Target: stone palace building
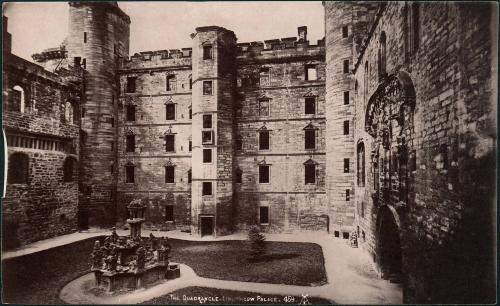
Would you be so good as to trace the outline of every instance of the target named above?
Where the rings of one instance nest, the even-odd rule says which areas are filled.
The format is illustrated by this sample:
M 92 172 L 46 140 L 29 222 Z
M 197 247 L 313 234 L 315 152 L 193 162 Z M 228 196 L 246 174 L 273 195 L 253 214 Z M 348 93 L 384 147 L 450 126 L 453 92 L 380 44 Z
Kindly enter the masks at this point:
M 69 35 L 60 46 L 32 55 L 37 65 L 11 54 L 7 18 L 3 17 L 3 125 L 8 147 L 8 169 L 6 194 L 3 200 L 2 239 L 4 249 L 94 226 L 123 226 L 127 217 L 126 205 L 136 198 L 147 204 L 145 227 L 155 230 L 183 230 L 198 235 L 225 235 L 258 224 L 266 232 L 326 231 L 335 239 L 349 239 L 356 232 L 361 252 L 370 255 L 380 276 L 403 283 L 405 303 L 463 303 L 495 301 L 495 227 L 497 99 L 497 6 L 491 3 L 345 2 L 325 2 L 325 37 L 315 43 L 308 40 L 306 27 L 298 27 L 297 36 L 241 44 L 233 31 L 217 26 L 205 26 L 194 29 L 191 46 L 181 49 L 142 52 L 129 56 L 130 18 L 113 2 L 69 2 Z

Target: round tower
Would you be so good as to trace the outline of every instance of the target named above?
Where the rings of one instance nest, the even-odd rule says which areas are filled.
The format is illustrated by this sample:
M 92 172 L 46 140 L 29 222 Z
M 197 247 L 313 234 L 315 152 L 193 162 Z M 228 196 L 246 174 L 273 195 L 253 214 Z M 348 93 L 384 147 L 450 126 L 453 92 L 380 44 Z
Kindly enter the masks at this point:
M 355 211 L 355 182 L 356 178 L 355 167 L 354 121 L 355 113 L 354 96 L 355 82 L 353 78 L 353 70 L 363 38 L 367 35 L 371 21 L 375 14 L 377 3 L 363 2 L 351 2 L 325 1 L 325 36 L 326 58 L 326 136 L 326 170 L 327 174 L 326 189 L 328 201 L 330 205 L 330 231 L 335 233 L 335 236 L 347 238 L 354 227 Z
M 129 47 L 129 32 L 130 18 L 118 6 L 115 2 L 69 2 L 69 34 L 66 44 L 70 65 L 79 66 L 86 70 L 84 84 L 84 90 L 81 113 L 82 119 L 81 144 L 80 195 L 79 204 L 82 223 L 87 223 L 92 226 L 105 226 L 114 223 L 117 170 L 117 131 L 118 99 L 120 92 L 118 78 L 119 58 L 128 57 Z

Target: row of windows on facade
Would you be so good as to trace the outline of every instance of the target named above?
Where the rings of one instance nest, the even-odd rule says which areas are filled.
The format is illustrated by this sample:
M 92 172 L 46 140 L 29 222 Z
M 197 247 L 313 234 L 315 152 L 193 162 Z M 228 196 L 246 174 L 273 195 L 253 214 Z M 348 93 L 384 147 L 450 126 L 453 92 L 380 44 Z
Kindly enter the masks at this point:
M 270 216 L 269 211 L 270 213 L 269 206 L 259 206 L 259 215 L 258 220 L 261 225 L 265 225 L 269 224 Z M 168 222 L 175 222 L 174 207 L 174 205 L 166 205 L 165 208 L 165 221 Z M 207 185 L 207 190 L 211 188 L 212 187 Z
M 313 81 L 318 80 L 318 76 L 317 65 L 313 64 L 308 64 L 304 66 L 304 79 L 307 81 Z M 271 78 L 271 71 L 269 67 L 260 69 L 258 81 L 260 86 L 270 86 Z M 175 74 L 166 74 L 166 91 L 177 91 L 177 80 Z M 131 76 L 127 77 L 126 88 L 126 93 L 136 93 L 137 89 L 137 76 Z M 212 95 L 212 81 L 203 81 L 203 95 Z M 250 80 L 250 78 L 238 78 L 237 83 L 237 87 L 245 86 L 249 86 L 253 84 Z M 189 89 L 192 90 L 192 79 L 190 75 L 189 80 Z
M 315 163 L 306 163 L 304 166 L 304 184 L 316 184 L 318 175 Z M 259 172 L 258 181 L 261 184 L 270 184 L 270 174 L 271 166 L 268 164 L 264 165 L 258 165 Z M 126 183 L 136 183 L 135 178 L 135 165 L 131 163 L 127 163 L 127 165 L 125 165 Z M 175 165 L 168 165 L 164 167 L 165 169 L 165 183 L 171 184 L 175 183 Z M 235 183 L 239 184 L 243 183 L 243 171 L 238 168 L 235 172 Z M 192 183 L 192 173 L 190 169 L 187 174 L 187 179 L 188 183 Z M 205 195 L 212 195 L 211 194 L 202 194 Z M 205 159 L 205 153 L 204 156 Z
M 316 128 L 309 128 L 304 131 L 305 135 L 304 142 L 304 149 L 309 150 L 316 150 Z M 270 130 L 263 130 L 258 132 L 258 146 L 259 150 L 270 150 Z M 132 153 L 136 151 L 136 135 L 130 134 L 126 135 L 125 152 Z M 164 136 L 165 144 L 165 152 L 175 152 L 175 134 L 168 134 Z M 214 144 L 214 131 L 202 131 L 202 144 L 206 145 L 210 145 Z M 235 141 L 235 149 L 239 151 L 243 150 L 243 142 L 242 138 L 237 138 Z M 188 146 L 189 153 L 192 151 L 192 141 L 189 141 Z M 205 151 L 212 150 L 210 149 L 202 149 Z M 348 120 L 347 122 L 347 134 L 348 132 Z M 112 150 L 114 150 L 114 146 L 112 146 Z M 344 130 L 346 127 L 344 124 Z
M 16 152 L 9 157 L 8 166 L 7 182 L 10 184 L 29 184 L 30 164 L 30 160 L 28 155 L 20 152 Z M 63 182 L 72 182 L 76 180 L 77 161 L 72 157 L 67 157 L 63 163 Z

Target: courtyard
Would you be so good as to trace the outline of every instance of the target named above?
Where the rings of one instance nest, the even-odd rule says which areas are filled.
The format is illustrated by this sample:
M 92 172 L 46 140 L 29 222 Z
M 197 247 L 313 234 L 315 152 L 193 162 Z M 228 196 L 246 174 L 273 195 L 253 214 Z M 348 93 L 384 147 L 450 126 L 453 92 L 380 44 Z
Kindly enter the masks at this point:
M 41 301 L 45 304 L 198 304 L 202 302 L 198 298 L 205 298 L 202 303 L 221 304 L 241 303 L 274 304 L 298 303 L 305 297 L 311 304 L 338 304 L 361 303 L 381 304 L 402 303 L 400 286 L 380 279 L 370 265 L 369 260 L 361 255 L 361 250 L 349 246 L 345 240 L 336 239 L 325 234 L 267 234 L 267 257 L 260 261 L 252 262 L 247 260 L 245 245 L 245 232 L 217 238 L 197 237 L 178 231 L 152 232 L 156 236 L 168 236 L 172 246 L 171 261 L 181 263 L 181 278 L 120 295 L 101 295 L 89 299 L 89 295 L 82 295 L 78 288 L 92 280 L 90 272 L 90 254 L 94 241 L 110 233 L 99 231 L 76 233 L 38 242 L 18 250 L 4 253 L 2 264 L 4 302 L 20 304 L 35 304 Z M 125 231 L 118 231 L 118 235 L 127 235 Z M 143 236 L 150 235 L 150 231 L 144 231 Z

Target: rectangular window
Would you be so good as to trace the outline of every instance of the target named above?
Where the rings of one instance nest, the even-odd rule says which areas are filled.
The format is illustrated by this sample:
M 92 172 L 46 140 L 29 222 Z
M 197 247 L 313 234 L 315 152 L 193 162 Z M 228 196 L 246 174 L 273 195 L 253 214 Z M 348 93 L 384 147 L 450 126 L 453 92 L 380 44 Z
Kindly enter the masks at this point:
M 309 165 L 305 165 L 305 184 L 315 184 L 316 182 L 316 166 L 313 164 Z
M 350 191 L 351 190 L 347 189 L 345 191 L 345 199 L 346 201 L 350 201 Z
M 83 69 L 86 69 L 86 58 L 84 58 L 83 57 L 82 62 Z
M 176 89 L 176 79 L 175 75 L 167 75 L 166 80 L 166 91 L 175 91 Z
M 211 131 L 202 131 L 202 144 L 213 144 L 213 131 L 209 130 Z
M 343 63 L 343 73 L 349 73 L 349 60 L 344 60 Z
M 212 195 L 212 182 L 203 182 L 202 185 L 202 196 Z
M 135 121 L 136 107 L 135 105 L 127 105 L 126 108 L 126 121 Z
M 269 150 L 270 146 L 270 142 L 269 131 L 260 131 L 259 134 L 259 150 Z
M 361 203 L 361 217 L 364 218 L 365 216 L 365 204 L 363 200 Z
M 212 81 L 203 81 L 203 95 L 212 95 Z
M 346 158 L 344 160 L 344 173 L 349 173 L 349 160 L 350 159 Z
M 135 152 L 135 135 L 127 135 L 126 138 L 126 152 Z
M 347 120 L 348 121 L 344 121 L 343 125 L 344 135 L 348 135 L 349 133 L 349 121 Z
M 81 110 L 81 117 L 84 118 L 86 113 L 86 108 L 82 107 Z
M 134 183 L 135 181 L 135 167 L 132 165 L 128 165 L 130 166 L 126 166 L 126 183 Z
M 174 220 L 174 206 L 172 205 L 166 205 L 165 208 L 165 221 L 169 222 L 173 222 Z
M 349 98 L 350 94 L 349 91 L 345 91 L 344 94 L 344 105 L 348 105 L 350 102 L 350 96 Z
M 80 67 L 81 63 L 81 57 L 74 57 L 74 66 L 76 67 Z
M 315 149 L 315 144 L 316 134 L 314 129 L 308 129 L 306 130 L 305 131 L 305 149 Z
M 189 152 L 192 152 L 192 142 L 190 139 L 188 147 Z
M 262 224 L 269 224 L 269 207 L 267 206 L 260 206 L 259 209 L 259 223 Z
M 238 139 L 237 138 L 235 142 L 236 148 L 236 150 L 241 151 L 242 149 L 242 140 L 243 139 L 239 138 Z
M 212 57 L 212 46 L 203 46 L 203 58 L 204 60 L 209 59 L 213 58 Z
M 242 182 L 242 171 L 238 169 L 235 174 L 236 176 L 236 183 L 237 183 L 241 184 Z
M 165 183 L 174 183 L 175 181 L 175 171 L 174 166 L 166 166 L 165 169 Z
M 166 120 L 176 120 L 176 108 L 175 104 L 171 103 L 170 104 L 166 104 Z
M 270 69 L 268 68 L 262 68 L 260 72 L 260 86 L 270 86 Z
M 313 116 L 316 112 L 316 98 L 314 97 L 306 97 L 305 100 L 305 114 L 313 114 Z
M 204 114 L 203 117 L 203 128 L 211 129 L 212 127 L 212 115 L 210 114 Z
M 267 99 L 263 99 L 265 100 L 259 100 L 259 116 L 269 116 L 270 111 L 269 106 L 269 100 Z
M 127 93 L 135 93 L 136 91 L 136 81 L 137 77 L 127 77 Z
M 171 134 L 167 135 L 165 135 L 166 151 L 167 152 L 175 152 L 175 135 Z
M 270 166 L 268 165 L 259 165 L 259 183 L 269 183 L 270 181 Z
M 305 68 L 306 72 L 305 79 L 306 80 L 310 81 L 317 80 L 317 69 L 316 65 L 306 65 Z
M 212 161 L 212 150 L 210 149 L 203 149 L 203 163 L 211 163 Z
M 342 36 L 343 38 L 347 38 L 348 36 L 348 26 L 343 26 L 342 29 Z
M 190 106 L 189 111 L 189 115 L 188 113 L 189 119 L 192 119 L 192 109 Z
M 188 172 L 188 182 L 189 184 L 192 183 L 192 172 L 190 169 Z
M 113 52 L 116 56 L 118 53 L 118 51 L 117 44 L 114 44 L 113 48 Z
M 84 34 L 84 43 L 87 43 L 87 32 L 82 33 Z

